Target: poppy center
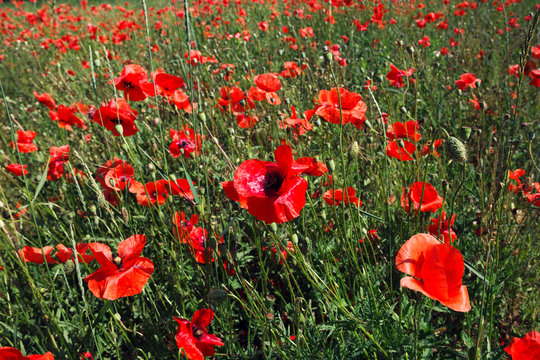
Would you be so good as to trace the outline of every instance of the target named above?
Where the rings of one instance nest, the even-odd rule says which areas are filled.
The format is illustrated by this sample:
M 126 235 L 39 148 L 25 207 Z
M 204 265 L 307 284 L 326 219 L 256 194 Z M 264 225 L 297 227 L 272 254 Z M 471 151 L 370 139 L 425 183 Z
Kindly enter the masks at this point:
M 117 256 L 113 259 L 113 262 L 116 266 L 119 270 L 122 266 L 122 258 L 121 258 L 118 256 Z
M 264 190 L 265 194 L 268 196 L 272 196 L 276 194 L 278 192 L 282 185 L 284 179 L 283 178 L 279 172 L 280 171 L 273 170 L 269 170 L 271 171 L 268 171 L 263 182 Z
M 200 341 L 200 340 L 203 336 L 206 333 L 197 325 L 192 325 L 192 332 L 195 339 Z

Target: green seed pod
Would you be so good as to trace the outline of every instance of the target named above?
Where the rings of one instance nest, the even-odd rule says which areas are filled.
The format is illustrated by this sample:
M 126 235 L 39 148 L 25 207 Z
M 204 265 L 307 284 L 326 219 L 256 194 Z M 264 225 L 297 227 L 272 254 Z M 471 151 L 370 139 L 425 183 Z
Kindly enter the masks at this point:
M 325 51 L 324 57 L 325 61 L 330 62 L 333 60 L 333 56 L 331 52 L 327 51 L 326 53 Z
M 470 137 L 472 130 L 470 127 L 465 127 L 465 126 L 460 129 L 460 135 L 466 140 L 468 140 Z
M 270 226 L 270 230 L 271 228 L 272 232 L 277 233 L 278 229 L 277 224 L 275 223 L 271 223 Z
M 456 137 L 450 136 L 445 142 L 445 148 L 447 156 L 451 159 L 461 163 L 465 163 L 467 161 L 468 157 L 466 146 Z

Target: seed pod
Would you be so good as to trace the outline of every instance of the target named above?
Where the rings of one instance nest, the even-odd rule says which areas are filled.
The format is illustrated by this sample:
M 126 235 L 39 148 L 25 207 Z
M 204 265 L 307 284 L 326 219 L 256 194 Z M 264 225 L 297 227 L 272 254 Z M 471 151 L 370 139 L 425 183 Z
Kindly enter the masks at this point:
M 64 270 L 67 276 L 73 273 L 75 269 L 75 265 L 73 261 L 74 260 L 68 259 L 64 264 Z
M 467 161 L 468 157 L 466 146 L 456 137 L 450 136 L 445 142 L 445 148 L 447 156 L 451 159 L 461 163 L 465 163 Z

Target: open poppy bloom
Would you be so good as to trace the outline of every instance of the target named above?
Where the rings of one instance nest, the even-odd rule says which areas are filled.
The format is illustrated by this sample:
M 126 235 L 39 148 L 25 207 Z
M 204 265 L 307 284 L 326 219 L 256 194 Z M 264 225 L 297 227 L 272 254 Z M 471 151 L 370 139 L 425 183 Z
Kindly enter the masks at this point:
M 435 188 L 431 184 L 422 182 L 416 182 L 410 186 L 409 189 L 403 188 L 403 192 L 401 198 L 401 205 L 406 212 L 411 212 L 411 204 L 413 208 L 416 212 L 419 208 L 423 212 L 434 212 L 442 207 L 443 199 L 437 192 Z
M 512 360 L 535 360 L 540 358 L 540 333 L 536 331 L 531 331 L 522 338 L 513 338 L 511 344 L 507 346 L 504 350 L 511 356 Z
M 54 360 L 52 353 L 48 352 L 42 355 L 37 354 L 25 356 L 23 356 L 20 350 L 10 347 L 0 347 L 0 359 L 3 360 Z
M 50 264 L 54 264 L 57 262 L 51 257 L 51 253 L 54 249 L 53 246 L 46 246 L 41 249 L 39 248 L 28 246 L 23 246 L 25 247 L 17 251 L 19 255 L 24 262 L 29 262 L 37 264 L 42 264 L 46 262 Z
M 33 142 L 34 138 L 36 137 L 37 133 L 33 131 L 29 131 L 17 130 L 17 136 L 16 145 L 19 152 L 24 153 L 30 153 L 38 150 L 38 148 Z M 15 144 L 12 140 L 9 145 L 11 148 L 15 148 Z
M 144 185 L 138 185 L 136 194 L 138 203 L 143 206 L 148 207 L 154 204 L 162 205 L 165 203 L 166 199 L 169 194 L 169 181 L 162 179 L 161 180 L 153 181 L 148 183 Z
M 280 81 L 276 75 L 272 73 L 268 73 L 255 76 L 254 80 L 256 87 L 249 90 L 249 97 L 256 101 L 261 101 L 266 99 L 269 103 L 273 105 L 278 105 L 282 103 L 279 97 L 276 92 L 280 89 L 282 85 Z
M 460 76 L 460 79 L 456 80 L 455 83 L 462 91 L 465 91 L 467 87 L 476 88 L 476 83 L 480 83 L 482 81 L 479 79 L 477 79 L 475 75 L 471 73 L 465 73 Z
M 295 107 L 291 105 L 292 114 L 290 118 L 286 118 L 280 121 L 279 124 L 280 129 L 285 129 L 289 128 L 294 130 L 295 140 L 299 136 L 304 134 L 308 131 L 312 131 L 313 125 L 306 119 L 297 117 L 297 113 Z
M 178 238 L 181 243 L 189 243 L 189 235 L 194 226 L 199 220 L 198 214 L 193 214 L 188 221 L 185 217 L 185 212 L 175 212 L 172 219 L 174 227 L 173 230 L 174 235 Z
M 47 93 L 39 94 L 35 91 L 33 91 L 33 94 L 40 103 L 46 106 L 53 112 L 56 108 L 56 103 L 55 101 L 50 94 Z
M 390 72 L 386 75 L 386 77 L 390 83 L 390 85 L 400 88 L 404 86 L 404 82 L 403 77 L 409 77 L 414 74 L 414 69 L 410 68 L 407 71 L 401 70 L 396 67 L 392 64 L 390 64 L 390 68 L 391 68 Z
M 94 114 L 93 121 L 99 124 L 112 132 L 114 136 L 131 136 L 138 132 L 138 129 L 134 123 L 134 121 L 137 117 L 137 111 L 131 109 L 131 108 L 127 101 L 121 98 L 111 99 L 108 103 L 103 103 L 100 107 Z M 117 125 L 121 125 L 122 134 L 117 129 Z
M 240 202 L 240 206 L 246 209 L 259 220 L 269 223 L 282 223 L 298 217 L 305 204 L 305 195 L 308 185 L 306 180 L 297 175 L 305 169 L 293 165 L 294 161 L 291 148 L 287 145 L 281 145 L 274 152 L 276 163 L 254 159 L 244 161 L 237 169 L 234 176 L 234 180 L 222 183 L 226 195 L 232 200 Z
M 27 166 L 29 165 L 15 164 L 10 164 L 6 166 L 6 170 L 17 176 L 27 175 L 28 173 Z
M 83 262 L 87 264 L 95 260 L 95 256 L 91 254 L 86 254 L 88 247 L 88 243 L 78 243 L 75 248 L 78 256 L 77 258 L 78 262 Z M 60 263 L 65 263 L 70 260 L 74 260 L 73 255 L 73 249 L 69 248 L 62 244 L 59 244 L 55 247 L 57 248 L 57 252 L 54 257 L 56 257 Z
M 402 147 L 397 141 L 389 141 L 386 148 L 386 154 L 391 157 L 395 158 L 401 161 L 408 161 L 413 160 L 412 154 L 416 151 L 416 145 L 406 140 L 401 140 Z
M 326 165 L 322 162 L 317 160 L 312 157 L 303 157 L 295 160 L 292 166 L 299 169 L 301 174 L 305 174 L 311 176 L 316 176 L 318 177 L 328 173 L 328 169 Z
M 412 121 L 407 121 L 403 123 L 401 122 L 396 122 L 388 126 L 386 134 L 387 137 L 392 140 L 401 139 L 409 139 L 415 142 L 419 141 L 421 138 L 421 134 L 417 132 L 419 128 L 419 125 L 417 121 L 411 120 Z
M 145 70 L 142 66 L 135 64 L 128 64 L 123 69 L 120 77 L 114 79 L 116 89 L 124 91 L 124 99 L 131 101 L 140 101 L 144 100 L 149 96 L 154 96 L 154 84 L 149 82 L 148 81 L 148 76 Z
M 174 318 L 179 325 L 176 334 L 176 342 L 179 349 L 181 349 L 188 359 L 193 360 L 204 360 L 204 356 L 213 356 L 215 353 L 214 346 L 222 346 L 225 344 L 216 335 L 208 334 L 207 328 L 213 320 L 214 314 L 211 309 L 201 309 L 196 311 L 191 320 Z
M 454 223 L 455 219 L 455 213 L 449 220 L 446 216 L 446 213 L 443 211 L 441 215 L 437 218 L 429 219 L 433 223 L 426 228 L 430 234 L 438 238 L 442 237 L 444 239 L 444 243 L 450 244 L 457 239 L 457 235 L 451 228 Z
M 69 145 L 64 145 L 59 147 L 53 146 L 49 149 L 50 154 L 50 158 L 48 166 L 47 180 L 52 181 L 60 179 L 65 172 L 64 165 L 69 159 Z
M 146 258 L 140 256 L 145 245 L 146 241 L 146 236 L 137 234 L 130 237 L 119 244 L 117 256 L 113 257 L 111 250 L 108 246 L 100 243 L 91 243 L 87 245 L 98 262 L 101 266 L 97 271 L 83 278 L 88 284 L 89 290 L 97 297 L 102 299 L 113 300 L 123 297 L 136 295 L 140 293 L 154 271 L 154 265 L 152 261 Z
M 183 79 L 177 76 L 165 73 L 166 72 L 154 72 L 153 76 L 156 88 L 158 94 L 164 97 L 173 97 L 176 90 L 182 87 L 184 83 Z
M 365 114 L 367 110 L 367 106 L 362 100 L 362 96 L 356 93 L 352 92 L 340 87 L 338 97 L 338 89 L 334 88 L 330 90 L 321 90 L 318 95 L 318 106 L 314 109 L 305 113 L 308 119 L 312 116 L 312 114 L 320 116 L 330 123 L 337 124 L 346 124 L 350 122 L 360 129 L 366 119 Z M 340 109 L 340 102 L 341 104 L 341 112 Z
M 177 158 L 182 155 L 187 158 L 194 156 L 198 156 L 202 143 L 203 137 L 199 134 L 195 135 L 194 130 L 186 125 L 182 130 L 177 131 L 173 129 L 170 129 L 170 135 L 172 139 L 172 142 L 169 147 L 169 151 L 174 158 Z
M 396 260 L 396 266 L 398 270 L 411 276 L 403 277 L 400 282 L 401 286 L 420 292 L 430 298 L 440 302 L 454 311 L 467 312 L 471 309 L 467 288 L 461 283 L 464 271 L 464 261 L 460 252 L 450 245 L 441 243 L 430 234 L 416 234 L 406 241 L 397 253 Z
M 358 207 L 362 205 L 362 203 L 359 198 L 355 196 L 356 190 L 351 187 L 347 187 L 346 191 L 342 189 L 329 190 L 324 193 L 323 196 L 324 201 L 329 205 L 354 204 Z
M 73 131 L 72 126 L 75 125 L 82 129 L 86 129 L 86 126 L 82 120 L 74 114 L 79 111 L 78 107 L 74 106 L 68 107 L 64 105 L 58 105 L 57 110 L 55 111 L 49 111 L 51 121 L 57 121 L 60 128 L 64 128 L 68 131 Z

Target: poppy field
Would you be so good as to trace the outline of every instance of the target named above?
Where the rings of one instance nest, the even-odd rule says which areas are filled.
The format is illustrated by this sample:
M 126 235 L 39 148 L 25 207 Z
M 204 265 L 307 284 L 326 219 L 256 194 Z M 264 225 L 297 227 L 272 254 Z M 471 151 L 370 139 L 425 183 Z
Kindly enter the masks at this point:
M 540 360 L 540 248 L 540 148 L 536 135 L 540 130 L 540 5 L 528 0 L 403 0 L 145 0 L 137 1 L 0 1 L 0 158 L 0 360 L 42 359 L 495 359 Z

